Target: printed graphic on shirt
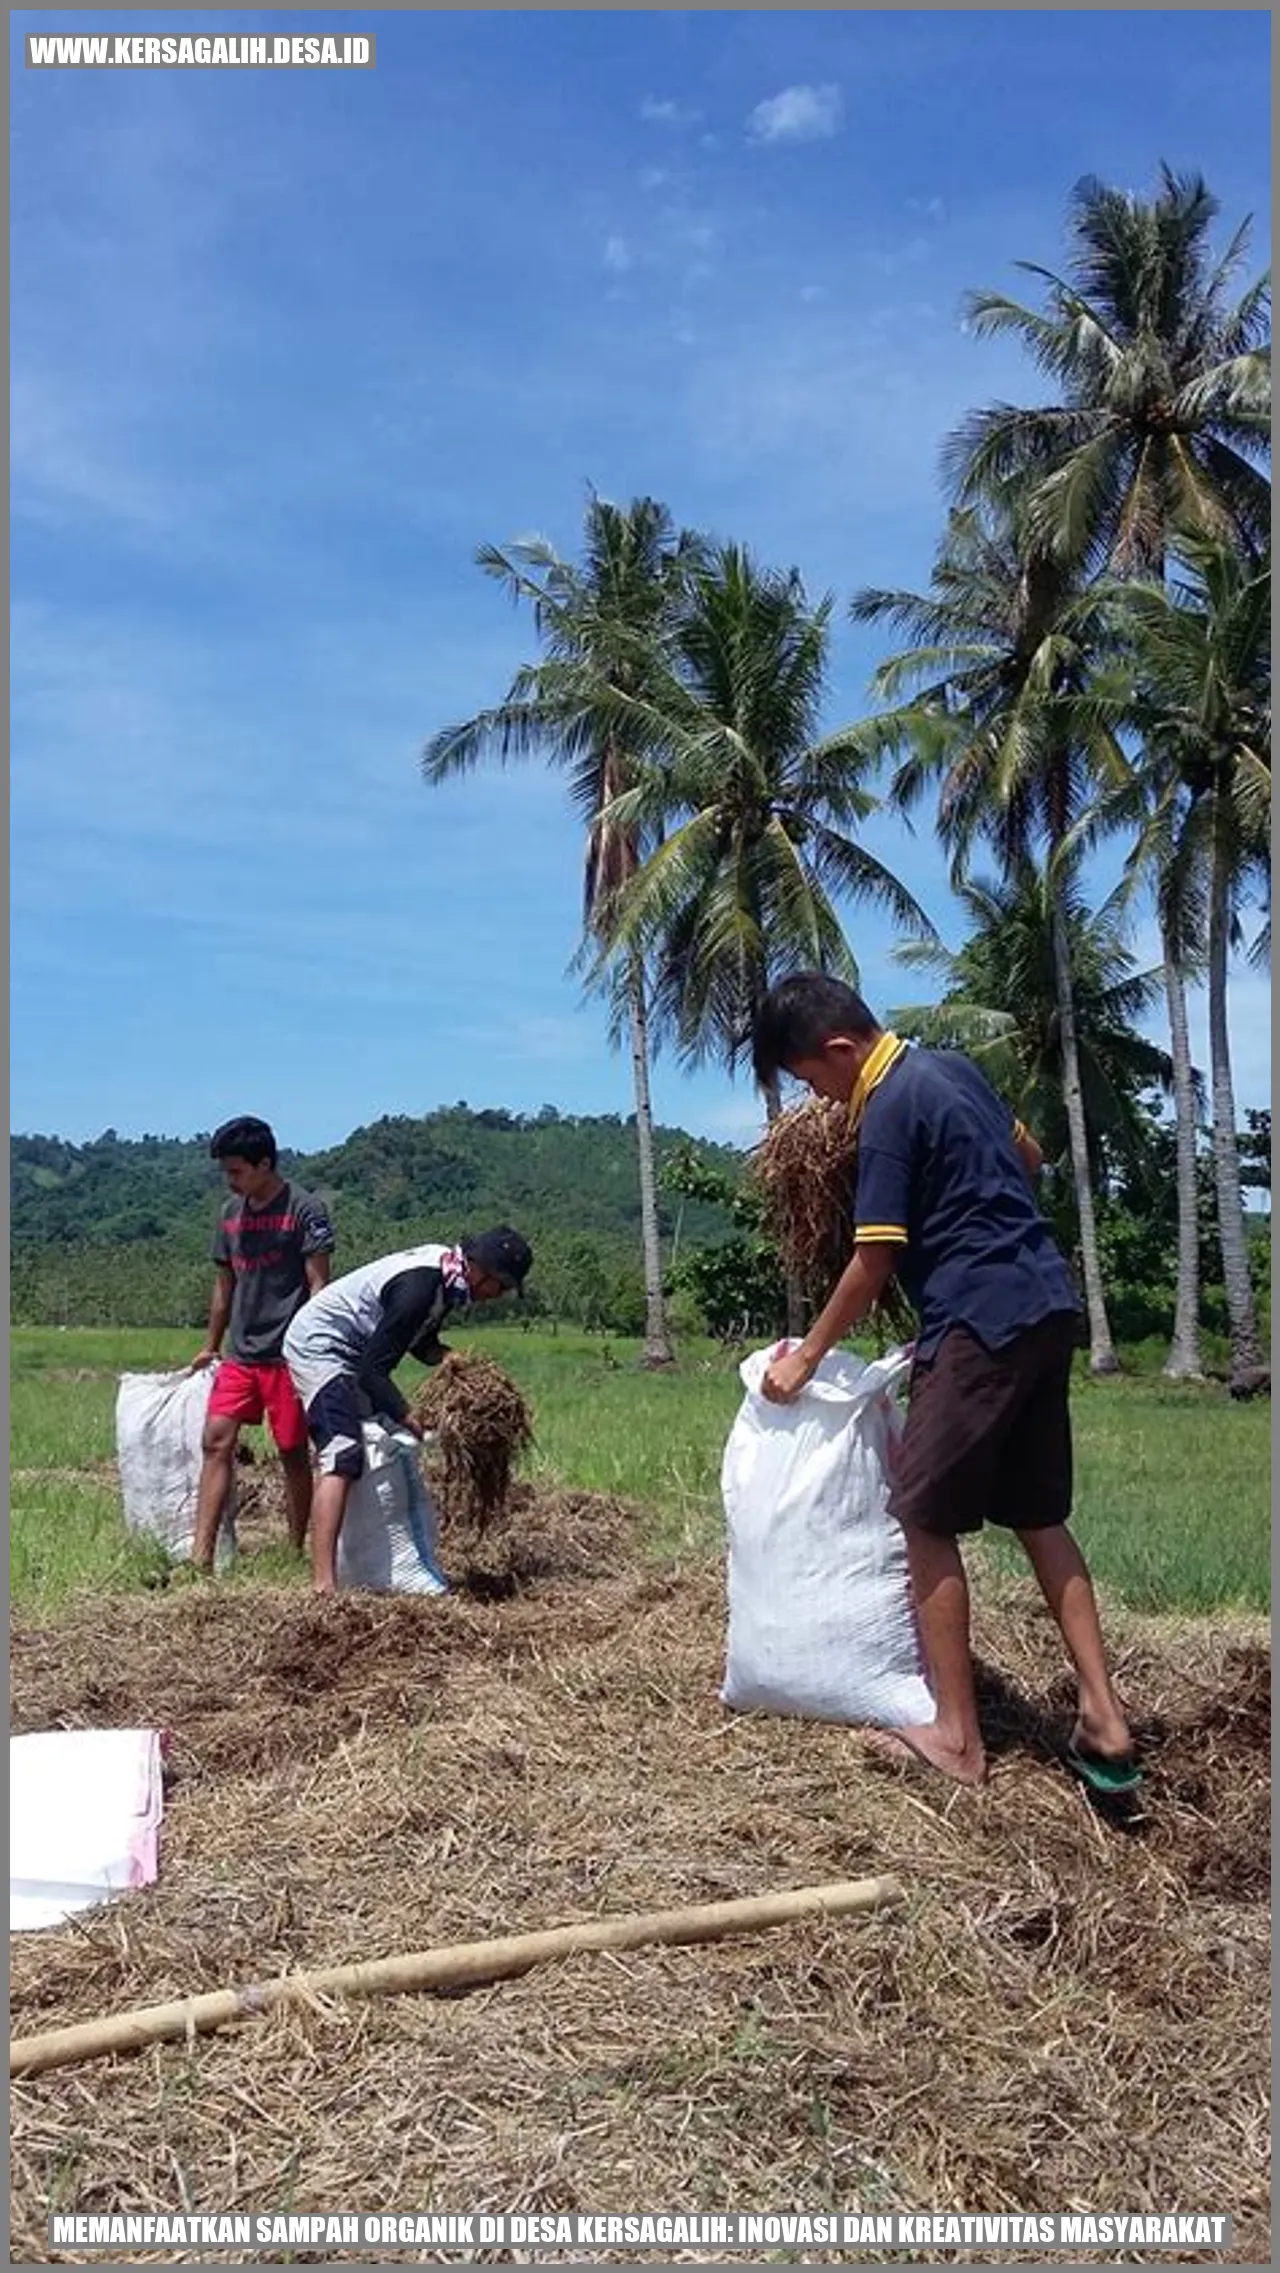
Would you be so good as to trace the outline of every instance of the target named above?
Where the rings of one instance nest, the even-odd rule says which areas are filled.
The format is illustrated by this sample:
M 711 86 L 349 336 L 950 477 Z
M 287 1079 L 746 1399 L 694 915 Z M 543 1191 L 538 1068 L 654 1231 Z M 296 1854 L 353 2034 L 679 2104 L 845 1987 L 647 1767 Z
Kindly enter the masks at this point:
M 281 1361 L 284 1333 L 307 1296 L 306 1260 L 311 1255 L 333 1252 L 335 1234 L 323 1204 L 301 1188 L 286 1184 L 263 1209 L 254 1209 L 246 1199 L 234 1197 L 224 1206 L 216 1232 L 213 1253 L 215 1263 L 232 1271 L 235 1283 L 226 1354 L 249 1364 Z

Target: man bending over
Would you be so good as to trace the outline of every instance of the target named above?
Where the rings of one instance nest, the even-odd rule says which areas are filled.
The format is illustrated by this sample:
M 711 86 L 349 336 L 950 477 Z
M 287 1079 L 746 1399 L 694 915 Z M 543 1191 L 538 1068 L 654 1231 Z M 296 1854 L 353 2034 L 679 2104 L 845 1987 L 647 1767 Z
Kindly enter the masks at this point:
M 339 1278 L 296 1316 L 285 1337 L 285 1355 L 317 1454 L 319 1470 L 312 1518 L 312 1567 L 316 1592 L 331 1592 L 336 1584 L 336 1551 L 350 1486 L 364 1472 L 363 1420 L 375 1413 L 414 1433 L 421 1434 L 390 1375 L 407 1354 L 431 1366 L 444 1356 L 438 1329 L 452 1311 L 520 1289 L 533 1260 L 527 1241 L 509 1227 L 500 1227 L 454 1245 L 427 1244 L 394 1253 Z

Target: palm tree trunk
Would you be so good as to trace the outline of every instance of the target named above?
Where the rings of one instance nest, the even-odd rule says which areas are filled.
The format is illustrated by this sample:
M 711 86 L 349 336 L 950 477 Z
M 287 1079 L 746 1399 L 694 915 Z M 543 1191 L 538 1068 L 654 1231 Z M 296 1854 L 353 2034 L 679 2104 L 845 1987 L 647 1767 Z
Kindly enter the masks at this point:
M 1090 1370 L 1103 1376 L 1119 1371 L 1108 1319 L 1100 1264 L 1080 1069 L 1068 935 L 1060 898 L 1054 893 L 1051 917 L 1054 966 L 1063 1068 L 1064 1098 L 1077 1211 L 1090 1344 Z
M 1209 928 L 1208 996 L 1212 1099 L 1212 1137 L 1220 1241 L 1233 1377 L 1260 1363 L 1244 1218 L 1227 1013 L 1228 951 L 1231 893 L 1230 846 L 1215 810 Z
M 786 1332 L 789 1339 L 801 1339 L 807 1329 L 809 1311 L 803 1283 L 795 1272 L 789 1269 L 784 1272 L 786 1308 Z M 783 1111 L 780 1085 L 775 1077 L 765 1084 L 766 1123 L 771 1126 Z
M 1173 1335 L 1164 1370 L 1169 1379 L 1202 1379 L 1199 1339 L 1199 1262 L 1196 1141 L 1196 1108 L 1189 1037 L 1185 984 L 1170 926 L 1162 927 L 1166 993 L 1170 1028 L 1176 1131 L 1177 1221 L 1177 1271 Z
M 1161 929 L 1173 1075 L 1176 1146 L 1177 1245 L 1174 1326 L 1164 1371 L 1167 1378 L 1193 1380 L 1203 1379 L 1199 1332 L 1200 1280 L 1197 1163 L 1197 1115 L 1190 1046 L 1185 982 L 1172 923 L 1162 921 Z M 1158 542 L 1138 561 L 1138 573 L 1164 586 L 1167 565 L 1164 542 Z
M 646 1328 L 643 1367 L 654 1370 L 675 1364 L 675 1359 L 667 1328 L 663 1295 L 650 1084 L 647 1015 L 643 961 L 638 954 L 631 954 L 628 973 L 628 1007 L 634 1087 L 639 1168 Z

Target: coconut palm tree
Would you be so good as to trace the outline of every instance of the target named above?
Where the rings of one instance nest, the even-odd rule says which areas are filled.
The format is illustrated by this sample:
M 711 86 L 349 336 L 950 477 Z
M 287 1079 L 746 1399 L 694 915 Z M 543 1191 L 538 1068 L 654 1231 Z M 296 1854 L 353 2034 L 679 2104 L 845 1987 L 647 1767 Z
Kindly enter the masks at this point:
M 970 935 L 954 953 L 939 942 L 910 942 L 897 950 L 897 960 L 938 980 L 942 990 L 935 1004 L 898 1007 L 890 1013 L 894 1028 L 929 1046 L 961 1049 L 979 1064 L 1019 1117 L 1034 1129 L 1052 1167 L 1070 1170 L 1070 1141 L 1065 1112 L 1060 1017 L 1054 946 L 1055 895 L 1067 929 L 1078 1025 L 1081 1087 L 1092 1155 L 1116 1159 L 1141 1153 L 1148 1123 L 1140 1101 L 1144 1091 L 1172 1088 L 1172 1059 L 1137 1032 L 1134 1023 L 1160 998 L 1161 974 L 1138 969 L 1128 941 L 1125 910 L 1116 896 L 1098 911 L 1086 906 L 1075 867 L 1051 892 L 1046 875 L 1025 858 L 1001 880 L 970 879 L 958 888 Z
M 1013 475 L 1030 478 L 1029 522 L 1037 539 L 1062 559 L 1161 579 L 1169 543 L 1179 531 L 1258 542 L 1269 528 L 1270 492 L 1264 469 L 1270 434 L 1270 288 L 1267 274 L 1235 292 L 1250 233 L 1247 220 L 1216 260 L 1209 239 L 1220 207 L 1199 175 L 1178 177 L 1165 165 L 1156 197 L 1144 200 L 1087 177 L 1076 186 L 1069 209 L 1067 274 L 1022 262 L 1046 289 L 1038 310 L 991 291 L 972 294 L 966 313 L 976 334 L 1017 337 L 1059 392 L 1060 400 L 1030 410 L 1001 404 L 973 414 L 947 444 L 946 461 L 960 498 L 975 498 Z M 1195 971 L 1186 946 L 1195 924 L 1165 887 L 1157 890 L 1175 1079 L 1179 1245 L 1175 1325 L 1167 1372 L 1185 1376 L 1199 1373 L 1195 1123 L 1187 1023 L 1186 984 Z
M 713 1056 L 733 1071 L 749 1046 L 755 1012 L 772 982 L 792 968 L 822 968 L 856 982 L 856 967 L 836 902 L 875 906 L 913 934 L 932 929 L 911 893 L 857 838 L 856 830 L 877 807 L 856 735 L 818 736 L 829 667 L 831 598 L 811 603 L 797 574 L 768 571 L 737 545 L 718 547 L 690 578 L 687 607 L 669 660 L 634 709 L 655 758 L 604 817 L 605 825 L 641 831 L 653 848 L 614 905 L 612 938 L 652 957 L 655 1009 L 690 1064 Z M 776 1088 L 765 1101 L 771 1119 L 781 1107 Z
M 1217 259 L 1209 240 L 1220 206 L 1198 174 L 1179 176 L 1163 165 L 1157 195 L 1146 200 L 1087 177 L 1078 182 L 1069 204 L 1066 274 L 1026 261 L 1018 265 L 1044 285 L 1043 306 L 1035 310 L 991 290 L 970 295 L 966 318 L 977 336 L 1014 336 L 1058 389 L 1059 400 L 1033 409 L 997 404 L 967 418 L 947 444 L 945 462 L 961 503 L 988 495 L 1011 476 L 1032 476 L 1031 532 L 1057 555 L 1076 564 L 1107 562 L 1116 573 L 1159 575 L 1173 532 L 1258 543 L 1269 528 L 1270 494 L 1264 466 L 1270 435 L 1269 274 L 1234 292 L 1251 231 L 1247 219 Z
M 1025 489 L 1008 483 L 998 502 L 953 510 L 927 594 L 865 589 L 852 601 L 854 620 L 889 624 L 911 643 L 876 672 L 873 690 L 893 706 L 852 733 L 864 752 L 897 757 L 892 800 L 908 813 L 927 791 L 936 790 L 938 831 L 951 856 L 953 879 L 962 884 L 979 841 L 993 848 L 1005 875 L 1017 875 L 1036 851 L 1043 855 L 1049 896 L 1063 1087 L 1094 1373 L 1117 1371 L 1102 1279 L 1067 918 L 1068 839 L 1098 781 L 1113 779 L 1121 761 L 1102 713 L 1087 699 L 1102 620 L 1070 569 L 1029 534 Z
M 1259 1361 L 1243 1211 L 1228 1019 L 1229 953 L 1244 944 L 1244 916 L 1251 904 L 1270 910 L 1270 548 L 1253 558 L 1228 544 L 1183 539 L 1179 549 L 1184 572 L 1171 584 L 1132 584 L 1120 596 L 1131 642 L 1132 684 L 1126 708 L 1141 745 L 1135 784 L 1116 792 L 1100 816 L 1101 825 L 1144 809 L 1130 864 L 1131 874 L 1156 876 L 1157 888 L 1173 905 L 1203 914 L 1207 953 L 1213 1152 L 1222 1258 L 1234 1370 L 1243 1371 Z M 1254 953 L 1269 940 L 1269 917 Z
M 1200 894 L 1191 875 L 1152 863 L 1151 881 L 1162 947 L 1163 979 L 1171 1047 L 1175 1125 L 1175 1170 L 1177 1189 L 1177 1250 L 1173 1331 L 1164 1370 L 1170 1379 L 1196 1380 L 1202 1377 L 1199 1322 L 1200 1296 L 1200 1258 L 1197 1160 L 1199 1123 L 1198 1086 L 1192 1065 L 1187 995 L 1189 983 L 1200 977 L 1205 926 Z
M 1173 808 L 1166 803 L 1163 769 L 1152 764 L 1150 752 L 1133 767 L 1131 779 L 1100 797 L 1073 831 L 1073 842 L 1082 851 L 1108 836 L 1126 837 L 1132 848 L 1118 897 L 1129 908 L 1140 895 L 1153 903 L 1161 939 L 1162 977 L 1171 1048 L 1176 1194 L 1176 1259 L 1173 1327 L 1164 1372 L 1170 1379 L 1203 1379 L 1200 1333 L 1201 1219 L 1198 1159 L 1202 1087 L 1192 1065 L 1187 988 L 1203 978 L 1207 913 L 1202 880 L 1189 865 L 1174 860 Z M 1119 732 L 1135 718 L 1132 658 L 1127 647 L 1125 588 L 1119 592 L 1115 658 L 1094 682 L 1094 697 Z
M 530 605 L 543 656 L 520 668 L 501 703 L 431 737 L 422 760 L 425 779 L 437 785 L 480 764 L 538 756 L 566 769 L 573 801 L 586 826 L 583 902 L 584 933 L 602 949 L 611 935 L 612 912 L 639 864 L 646 844 L 641 821 L 623 826 L 611 815 L 646 749 L 637 709 L 621 698 L 642 693 L 673 636 L 682 605 L 683 579 L 700 554 L 701 539 L 675 528 L 666 506 L 646 497 L 623 507 L 588 494 L 581 559 L 571 564 L 541 540 L 479 548 L 477 563 L 518 601 Z M 622 1017 L 629 1030 L 636 1113 L 646 1314 L 645 1365 L 657 1367 L 674 1361 L 664 1309 L 650 1086 L 650 992 L 643 951 L 629 945 L 615 973 Z
M 988 290 L 970 295 L 969 322 L 977 334 L 1015 336 L 1059 390 L 1059 400 L 1032 410 L 999 405 L 975 412 L 948 442 L 948 467 L 962 499 L 978 496 L 1011 473 L 1031 476 L 1030 522 L 1038 540 L 1066 560 L 1108 565 L 1116 575 L 1163 576 L 1166 551 L 1178 532 L 1260 544 L 1271 519 L 1271 488 L 1263 472 L 1271 433 L 1271 284 L 1265 274 L 1237 294 L 1237 278 L 1248 247 L 1248 219 L 1216 260 L 1209 239 L 1220 206 L 1199 175 L 1177 175 L 1164 165 L 1155 198 L 1138 198 L 1088 177 L 1072 191 L 1066 276 L 1027 260 L 1021 266 L 1044 284 L 1044 305 L 1035 310 Z M 1194 911 L 1179 906 L 1164 884 L 1154 895 L 1162 933 L 1178 1127 L 1178 1291 L 1168 1373 L 1198 1374 L 1198 1242 L 1196 1238 L 1196 1123 L 1187 1032 L 1187 981 L 1194 973 Z

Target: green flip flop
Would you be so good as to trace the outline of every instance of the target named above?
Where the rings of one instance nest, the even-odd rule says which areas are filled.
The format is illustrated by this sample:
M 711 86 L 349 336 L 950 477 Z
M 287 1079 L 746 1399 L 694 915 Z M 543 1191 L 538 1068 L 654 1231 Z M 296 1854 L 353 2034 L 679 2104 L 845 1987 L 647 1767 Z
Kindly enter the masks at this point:
M 1142 1773 L 1133 1757 L 1117 1758 L 1101 1755 L 1073 1741 L 1068 1745 L 1066 1753 L 1067 1764 L 1091 1790 L 1105 1796 L 1118 1796 L 1135 1791 L 1142 1783 Z

